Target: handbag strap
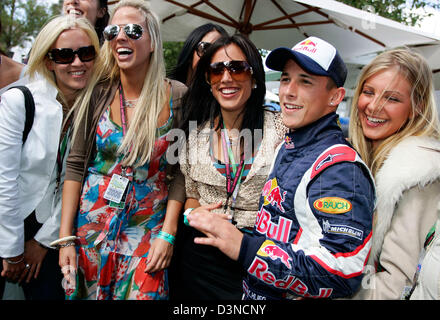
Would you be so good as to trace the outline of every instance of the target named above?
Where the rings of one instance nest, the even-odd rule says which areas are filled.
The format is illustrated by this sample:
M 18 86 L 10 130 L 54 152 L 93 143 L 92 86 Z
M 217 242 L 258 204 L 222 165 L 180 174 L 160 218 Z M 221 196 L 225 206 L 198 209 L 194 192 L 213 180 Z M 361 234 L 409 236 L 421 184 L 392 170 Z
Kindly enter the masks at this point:
M 12 87 L 9 89 L 16 88 L 22 91 L 25 99 L 25 103 L 26 115 L 25 124 L 23 132 L 22 140 L 23 146 L 26 141 L 29 133 L 32 127 L 34 121 L 35 109 L 35 105 L 34 100 L 32 94 L 29 89 L 25 86 L 14 86 L 16 87 Z

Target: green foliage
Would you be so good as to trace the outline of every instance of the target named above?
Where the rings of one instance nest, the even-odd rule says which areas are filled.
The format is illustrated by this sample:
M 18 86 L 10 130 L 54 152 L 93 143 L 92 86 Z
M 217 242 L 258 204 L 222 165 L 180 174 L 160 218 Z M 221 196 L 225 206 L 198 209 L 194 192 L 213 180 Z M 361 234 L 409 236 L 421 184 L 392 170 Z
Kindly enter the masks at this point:
M 23 47 L 25 42 L 30 40 L 37 35 L 43 25 L 47 22 L 49 18 L 60 13 L 61 12 L 62 0 L 57 4 L 51 5 L 51 8 L 46 8 L 48 4 L 35 0 L 1 0 L 2 5 L 0 7 L 0 17 L 2 29 L 0 35 L 0 48 L 7 52 L 13 47 L 17 45 Z
M 417 25 L 422 19 L 431 15 L 431 14 L 425 11 L 427 7 L 438 9 L 440 8 L 440 4 L 435 0 L 431 1 L 427 0 L 337 0 L 353 7 L 375 13 L 381 16 L 412 26 Z M 414 9 L 422 9 L 416 12 L 415 13 Z
M 177 63 L 178 57 L 183 47 L 184 42 L 164 42 L 163 45 L 163 51 L 166 68 L 167 74 L 174 68 Z

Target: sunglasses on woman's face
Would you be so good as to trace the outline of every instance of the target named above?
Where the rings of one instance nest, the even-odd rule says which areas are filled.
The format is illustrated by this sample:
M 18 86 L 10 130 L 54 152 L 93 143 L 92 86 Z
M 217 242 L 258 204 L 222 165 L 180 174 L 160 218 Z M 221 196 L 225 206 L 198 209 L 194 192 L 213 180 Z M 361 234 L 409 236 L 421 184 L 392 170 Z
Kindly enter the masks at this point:
M 137 24 L 127 24 L 121 28 L 124 29 L 123 30 L 128 38 L 135 40 L 137 40 L 141 38 L 143 33 L 143 27 Z M 103 33 L 105 40 L 110 41 L 112 40 L 119 34 L 121 27 L 118 25 L 107 25 L 104 30 Z
M 211 43 L 209 42 L 200 42 L 197 44 L 196 51 L 197 55 L 200 57 L 202 57 L 206 52 L 211 45 Z
M 68 64 L 72 63 L 75 59 L 75 55 L 77 55 L 79 59 L 83 62 L 88 62 L 94 60 L 96 55 L 95 49 L 93 45 L 89 46 L 81 47 L 75 51 L 70 48 L 57 48 L 53 49 L 48 52 L 48 57 L 53 61 L 58 64 Z
M 253 74 L 253 70 L 251 66 L 245 61 L 225 61 L 221 62 L 212 63 L 209 67 L 209 76 L 210 84 L 213 84 L 219 82 L 223 76 L 226 68 L 234 81 L 244 81 L 248 79 L 248 76 Z

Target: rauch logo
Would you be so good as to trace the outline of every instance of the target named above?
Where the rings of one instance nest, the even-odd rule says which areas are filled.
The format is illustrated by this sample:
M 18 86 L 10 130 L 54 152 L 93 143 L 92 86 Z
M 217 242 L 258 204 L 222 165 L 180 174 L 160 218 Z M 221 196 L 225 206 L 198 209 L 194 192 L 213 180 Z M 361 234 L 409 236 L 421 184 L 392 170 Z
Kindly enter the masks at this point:
M 322 212 L 332 214 L 340 214 L 345 213 L 351 210 L 352 208 L 352 204 L 347 200 L 342 198 L 336 197 L 324 197 L 326 198 L 321 198 L 316 200 L 313 204 L 314 208 Z

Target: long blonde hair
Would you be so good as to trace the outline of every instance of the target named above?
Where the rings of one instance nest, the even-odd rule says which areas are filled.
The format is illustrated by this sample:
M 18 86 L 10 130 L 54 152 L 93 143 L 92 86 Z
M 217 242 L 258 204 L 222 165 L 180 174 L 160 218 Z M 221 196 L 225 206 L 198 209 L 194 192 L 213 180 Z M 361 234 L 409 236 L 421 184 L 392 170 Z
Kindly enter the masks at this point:
M 383 52 L 362 69 L 352 102 L 350 119 L 349 134 L 351 142 L 356 149 L 375 175 L 382 165 L 392 148 L 405 138 L 409 136 L 431 136 L 436 138 L 440 138 L 438 115 L 434 95 L 432 74 L 428 64 L 423 56 L 406 48 L 398 48 Z M 411 114 L 413 115 L 398 131 L 387 138 L 374 150 L 371 141 L 364 136 L 358 113 L 358 103 L 359 97 L 362 92 L 365 81 L 382 70 L 397 67 L 400 74 L 403 75 L 411 86 Z
M 147 27 L 145 31 L 149 33 L 151 44 L 153 51 L 150 57 L 149 65 L 141 93 L 137 102 L 133 117 L 127 132 L 117 152 L 125 155 L 121 163 L 126 166 L 138 167 L 149 161 L 153 150 L 156 138 L 157 122 L 160 113 L 166 101 L 166 93 L 165 70 L 162 41 L 158 17 L 151 11 L 147 2 L 143 0 L 122 0 L 115 5 L 110 17 L 110 21 L 118 10 L 123 7 L 132 7 L 137 9 L 144 16 Z M 105 79 L 109 79 L 113 83 L 117 81 L 120 77 L 120 71 L 112 52 L 110 44 L 106 41 L 101 50 L 103 66 L 96 78 L 91 80 L 90 85 L 86 92 L 77 100 L 78 108 L 77 117 L 78 121 L 84 121 L 89 107 L 94 108 L 88 105 L 94 88 L 98 82 Z M 74 130 L 73 136 L 76 137 L 78 128 L 77 126 Z
M 97 68 L 98 60 L 99 60 L 98 56 L 100 49 L 98 37 L 94 28 L 86 18 L 74 18 L 69 15 L 65 15 L 61 16 L 56 16 L 45 24 L 37 36 L 33 44 L 28 63 L 26 72 L 32 81 L 35 77 L 37 73 L 52 85 L 57 88 L 56 81 L 54 73 L 47 68 L 46 64 L 47 58 L 48 60 L 47 54 L 62 32 L 72 29 L 81 29 L 88 35 L 97 54 L 97 57 L 93 66 L 92 75 Z M 62 100 L 66 102 L 65 98 L 60 90 L 57 90 Z

